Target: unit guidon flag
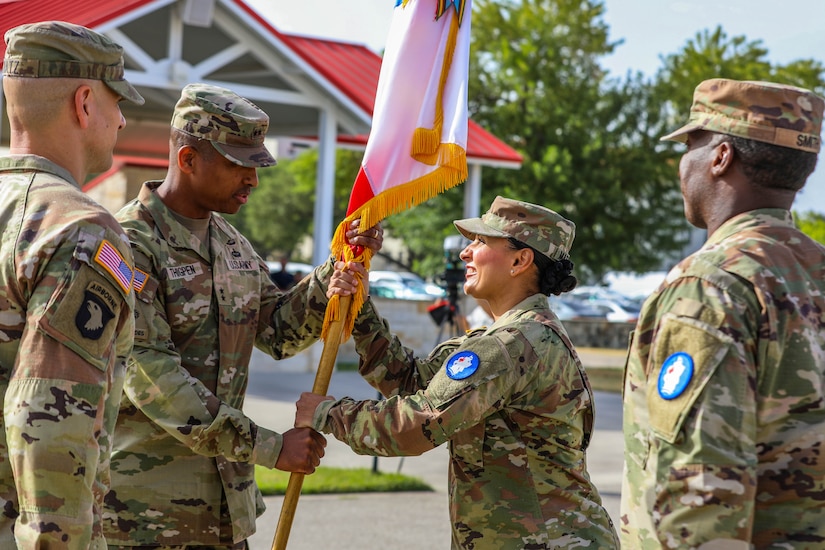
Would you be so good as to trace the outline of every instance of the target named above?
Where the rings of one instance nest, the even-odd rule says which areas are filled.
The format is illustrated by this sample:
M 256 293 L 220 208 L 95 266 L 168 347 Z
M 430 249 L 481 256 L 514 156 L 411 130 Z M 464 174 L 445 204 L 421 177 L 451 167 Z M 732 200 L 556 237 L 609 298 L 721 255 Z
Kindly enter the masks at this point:
M 467 142 L 467 85 L 469 60 L 471 0 L 397 0 L 380 72 L 371 129 L 361 166 L 351 193 L 346 219 L 338 226 L 330 246 L 335 257 L 362 262 L 369 269 L 369 250 L 354 250 L 346 241 L 345 232 L 351 221 L 361 218 L 360 227 L 365 230 L 390 215 L 412 207 L 467 180 L 466 148 Z M 349 335 L 355 317 L 365 299 L 362 292 L 354 296 L 344 327 L 344 334 Z M 326 326 L 339 315 L 336 296 L 328 304 Z

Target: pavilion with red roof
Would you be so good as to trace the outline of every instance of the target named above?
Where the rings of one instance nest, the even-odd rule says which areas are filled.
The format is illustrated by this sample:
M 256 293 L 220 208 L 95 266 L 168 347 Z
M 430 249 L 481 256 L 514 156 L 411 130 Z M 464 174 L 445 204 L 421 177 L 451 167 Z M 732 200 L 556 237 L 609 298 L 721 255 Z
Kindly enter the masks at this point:
M 363 148 L 370 128 L 381 57 L 363 45 L 282 33 L 241 0 L 8 0 L 0 4 L 0 32 L 21 24 L 45 20 L 64 20 L 96 29 L 123 46 L 128 78 L 146 99 L 144 106 L 121 103 L 127 124 L 119 136 L 113 169 L 89 182 L 85 190 L 113 211 L 134 197 L 143 181 L 163 176 L 167 165 L 169 120 L 181 89 L 190 82 L 204 82 L 229 88 L 259 105 L 270 117 L 269 138 L 285 141 L 304 139 L 294 136 L 314 136 L 309 140 L 319 151 L 313 262 L 320 263 L 328 254 L 328 245 L 337 221 L 332 219 L 335 149 L 340 146 Z M 470 120 L 467 153 L 470 177 L 464 185 L 465 201 L 463 216 L 478 216 L 480 209 L 481 170 L 483 166 L 518 168 L 523 160 L 518 152 Z M 8 146 L 8 119 L 3 108 L 0 145 Z

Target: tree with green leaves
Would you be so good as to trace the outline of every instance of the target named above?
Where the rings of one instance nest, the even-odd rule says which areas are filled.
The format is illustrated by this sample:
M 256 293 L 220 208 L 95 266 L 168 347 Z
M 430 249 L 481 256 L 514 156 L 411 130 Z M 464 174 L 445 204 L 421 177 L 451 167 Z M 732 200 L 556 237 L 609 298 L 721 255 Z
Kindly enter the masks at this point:
M 619 78 L 609 76 L 600 63 L 618 44 L 609 40 L 602 0 L 477 0 L 474 6 L 470 65 L 469 104 L 471 118 L 521 153 L 525 161 L 519 170 L 484 168 L 482 175 L 482 207 L 489 205 L 497 194 L 544 205 L 560 212 L 578 225 L 572 253 L 580 280 L 597 283 L 608 271 L 642 272 L 662 268 L 681 257 L 691 229 L 684 218 L 678 175 L 679 145 L 661 143 L 658 138 L 684 123 L 696 84 L 708 78 L 759 79 L 790 83 L 825 93 L 823 63 L 810 59 L 779 65 L 770 63 L 763 43 L 740 36 L 729 38 L 721 28 L 698 33 L 680 50 L 662 57 L 662 67 L 653 78 L 631 73 Z M 317 153 L 312 151 L 283 166 L 295 181 L 283 179 L 272 199 L 265 199 L 266 177 L 246 209 L 251 236 L 266 242 L 262 249 L 286 251 L 281 247 L 311 233 Z M 410 252 L 408 269 L 428 277 L 444 270 L 443 238 L 456 234 L 451 222 L 462 214 L 463 189 L 458 187 L 384 221 L 389 235 L 403 239 Z M 337 152 L 335 220 L 342 219 L 362 153 L 341 151 Z M 273 226 L 266 230 L 254 226 L 265 223 Z
M 825 215 L 810 211 L 812 212 L 794 212 L 794 219 L 796 224 L 802 232 L 818 242 L 825 245 Z
M 546 205 L 577 223 L 577 234 L 572 253 L 580 279 L 598 281 L 608 270 L 643 271 L 658 268 L 664 255 L 677 253 L 685 242 L 686 227 L 681 215 L 681 201 L 669 153 L 656 142 L 663 128 L 664 112 L 641 75 L 628 75 L 624 81 L 610 79 L 599 62 L 617 46 L 609 41 L 603 2 L 572 0 L 481 0 L 475 5 L 469 94 L 472 118 L 516 147 L 525 159 L 519 171 L 496 170 L 489 178 L 485 170 L 483 203 L 498 194 Z
M 760 80 L 777 82 L 806 88 L 825 96 L 825 65 L 820 61 L 812 59 L 797 60 L 784 65 L 772 64 L 768 59 L 768 51 L 760 40 L 749 41 L 745 36 L 729 37 L 720 26 L 713 31 L 705 30 L 698 33 L 678 52 L 662 57 L 663 66 L 656 75 L 655 96 L 662 102 L 668 104 L 672 119 L 670 123 L 675 127 L 684 123 L 684 118 L 692 102 L 693 90 L 701 81 L 715 77 L 739 80 Z
M 652 81 L 630 74 L 620 80 L 608 78 L 599 63 L 602 57 L 611 53 L 616 44 L 608 42 L 603 2 L 571 0 L 479 0 L 475 7 L 469 95 L 472 118 L 516 147 L 525 159 L 521 171 L 498 170 L 484 177 L 484 203 L 500 194 L 544 204 L 563 213 L 578 224 L 573 253 L 579 276 L 595 282 L 609 270 L 639 272 L 662 267 L 663 260 L 680 256 L 690 229 L 684 218 L 677 170 L 680 148 L 658 142 L 660 137 L 685 121 L 695 86 L 702 80 L 717 76 L 739 79 L 762 79 L 786 82 L 822 91 L 823 64 L 805 59 L 782 66 L 771 64 L 760 41 L 750 42 L 744 37 L 729 38 L 721 29 L 701 32 L 678 52 L 663 58 L 663 67 Z

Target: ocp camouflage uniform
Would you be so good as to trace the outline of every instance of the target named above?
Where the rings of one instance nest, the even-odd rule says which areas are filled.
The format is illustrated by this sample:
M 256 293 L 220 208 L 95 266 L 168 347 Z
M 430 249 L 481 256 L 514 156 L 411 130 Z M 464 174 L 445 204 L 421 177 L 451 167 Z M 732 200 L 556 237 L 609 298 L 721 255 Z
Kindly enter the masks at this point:
M 418 455 L 449 441 L 450 459 L 449 482 L 452 547 L 471 549 L 618 548 L 618 541 L 610 519 L 587 472 L 584 455 L 593 431 L 593 401 L 589 382 L 562 325 L 548 308 L 546 296 L 536 294 L 517 305 L 489 328 L 480 329 L 439 345 L 427 358 L 417 358 L 393 336 L 368 299 L 352 333 L 361 359 L 360 374 L 386 396 L 387 400 L 356 402 L 348 398 L 320 405 L 315 416 L 315 428 L 333 434 L 358 453 L 382 456 Z M 444 370 L 477 355 L 477 370 L 462 380 L 451 379 Z
M 128 365 L 124 396 L 116 429 L 112 466 L 112 490 L 106 498 L 105 534 L 111 545 L 216 545 L 242 541 L 255 532 L 255 519 L 265 509 L 254 479 L 254 464 L 273 469 L 281 449 L 283 436 L 253 423 L 242 411 L 248 376 L 248 365 L 254 345 L 278 359 L 295 354 L 319 338 L 327 301 L 325 282 L 333 270 L 330 263 L 318 268 L 288 293 L 281 292 L 270 280 L 267 266 L 244 237 L 219 215 L 213 213 L 209 223 L 210 242 L 204 244 L 179 222 L 153 191 L 160 182 L 145 183 L 137 199 L 126 205 L 117 215 L 132 243 L 137 263 L 135 348 Z M 213 419 L 204 401 L 212 394 L 221 400 L 219 415 Z
M 106 548 L 99 524 L 103 498 L 109 484 L 108 460 L 123 379 L 124 362 L 131 349 L 133 327 L 132 258 L 128 241 L 112 215 L 82 192 L 69 172 L 44 158 L 32 155 L 0 157 L 0 224 L 4 228 L 0 242 L 0 395 L 3 401 L 0 459 L 0 548 Z
M 645 302 L 630 351 L 624 390 L 627 470 L 622 491 L 622 539 L 629 548 L 693 548 L 712 537 L 749 541 L 758 548 L 825 548 L 825 461 L 821 456 L 825 439 L 825 388 L 822 383 L 825 364 L 825 249 L 794 228 L 789 211 L 765 209 L 742 214 L 723 224 L 700 250 L 670 271 L 663 286 Z M 669 356 L 682 351 L 694 359 L 693 377 L 683 394 L 664 400 L 656 389 L 661 368 Z M 748 544 L 729 541 L 727 548 L 747 548 Z
M 644 304 L 629 350 L 624 389 L 625 473 L 622 492 L 621 539 L 628 548 L 825 549 L 825 461 L 822 457 L 825 430 L 825 248 L 796 229 L 789 210 L 765 207 L 735 215 L 717 227 L 702 248 L 672 269 L 661 286 Z M 817 152 L 824 101 L 806 90 L 768 83 L 712 79 L 697 86 L 689 124 L 662 139 L 679 139 L 695 129 L 727 134 L 813 153 Z M 764 192 L 754 183 L 753 193 Z

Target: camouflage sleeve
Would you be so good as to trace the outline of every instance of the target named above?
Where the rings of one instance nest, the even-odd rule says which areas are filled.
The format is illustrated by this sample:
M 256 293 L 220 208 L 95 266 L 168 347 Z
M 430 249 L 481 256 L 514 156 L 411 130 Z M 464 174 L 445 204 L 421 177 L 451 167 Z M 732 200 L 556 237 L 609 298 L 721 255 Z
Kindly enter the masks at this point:
M 757 417 L 756 326 L 760 308 L 754 294 L 744 281 L 718 271 L 713 277 L 683 276 L 661 292 L 655 304 L 655 325 L 639 327 L 629 359 L 625 400 L 631 405 L 625 427 L 628 441 L 628 460 L 634 461 L 624 487 L 626 500 L 652 521 L 637 532 L 638 539 L 653 547 L 677 545 L 697 547 L 706 542 L 748 541 L 752 532 L 758 458 L 756 445 Z
M 123 363 L 131 348 L 133 321 L 132 313 L 133 297 L 130 291 L 132 259 L 121 234 L 95 226 L 86 233 L 83 222 L 75 222 L 78 232 L 56 244 L 49 239 L 48 252 L 33 246 L 27 254 L 50 254 L 46 262 L 41 257 L 26 265 L 26 259 L 18 266 L 24 270 L 40 270 L 34 278 L 30 272 L 18 274 L 21 280 L 32 281 L 25 322 L 15 365 L 10 374 L 3 410 L 8 459 L 15 479 L 19 508 L 14 530 L 18 548 L 87 548 L 100 537 L 99 508 L 109 483 L 108 461 L 123 379 Z
M 386 397 L 412 394 L 426 387 L 429 382 L 442 366 L 445 358 L 459 345 L 463 337 L 452 339 L 440 344 L 425 358 L 416 357 L 414 351 L 405 347 L 395 335 L 391 333 L 389 325 L 378 313 L 372 300 L 367 300 L 357 318 L 352 334 L 359 357 L 359 372 L 364 379 Z
M 330 433 L 350 446 L 356 453 L 383 456 L 418 455 L 451 439 L 458 433 L 483 424 L 483 419 L 506 406 L 511 396 L 530 381 L 518 375 L 511 358 L 519 355 L 513 347 L 517 345 L 517 339 L 507 332 L 473 338 L 465 338 L 461 346 L 446 358 L 443 368 L 435 375 L 426 388 L 409 395 L 395 395 L 383 401 L 354 401 L 350 399 L 321 403 L 314 418 L 316 429 Z
M 136 320 L 134 349 L 127 372 L 124 392 L 131 402 L 158 427 L 171 435 L 194 452 L 206 456 L 221 456 L 231 461 L 257 463 L 273 468 L 280 451 L 282 440 L 281 435 L 258 427 L 241 411 L 221 402 L 214 418 L 207 405 L 210 399 L 217 400 L 213 393 L 198 379 L 190 374 L 184 366 L 172 339 L 172 333 L 162 293 L 157 291 L 158 276 L 153 267 L 156 263 L 151 260 L 149 248 L 141 244 L 135 232 L 131 231 L 137 268 L 147 274 L 146 282 L 136 297 Z
M 263 278 L 265 285 L 262 289 L 260 323 L 257 333 L 256 346 L 276 359 L 281 359 L 293 356 L 313 344 L 320 337 L 328 301 L 326 294 L 330 278 L 333 271 L 332 262 L 328 261 L 319 266 L 286 292 L 281 291 L 269 278 L 267 273 Z M 266 264 L 262 261 L 264 268 Z

